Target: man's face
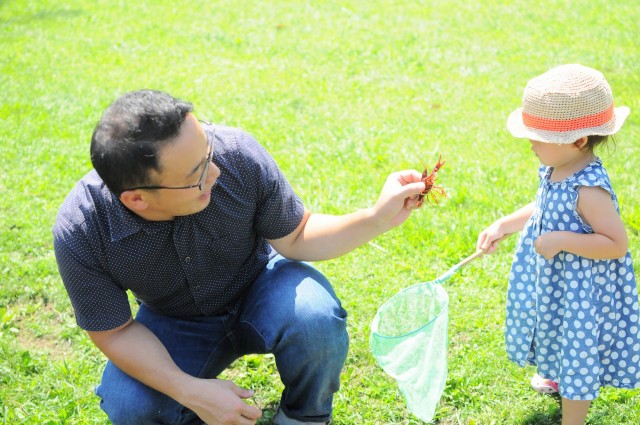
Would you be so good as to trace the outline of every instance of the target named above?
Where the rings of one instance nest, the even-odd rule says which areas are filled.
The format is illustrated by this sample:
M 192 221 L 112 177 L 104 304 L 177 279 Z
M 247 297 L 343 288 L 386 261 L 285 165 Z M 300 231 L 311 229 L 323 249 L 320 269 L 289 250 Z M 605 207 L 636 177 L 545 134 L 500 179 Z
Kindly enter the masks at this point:
M 149 220 L 170 220 L 177 216 L 189 215 L 202 211 L 210 202 L 212 187 L 220 174 L 220 170 L 210 159 L 214 153 L 208 151 L 215 148 L 202 127 L 193 114 L 188 114 L 177 137 L 165 144 L 160 153 L 161 172 L 155 174 L 153 180 L 159 186 L 164 186 L 168 188 L 150 189 L 138 189 L 139 194 L 145 199 L 145 210 L 135 211 L 141 216 Z M 198 186 L 200 182 L 201 191 Z

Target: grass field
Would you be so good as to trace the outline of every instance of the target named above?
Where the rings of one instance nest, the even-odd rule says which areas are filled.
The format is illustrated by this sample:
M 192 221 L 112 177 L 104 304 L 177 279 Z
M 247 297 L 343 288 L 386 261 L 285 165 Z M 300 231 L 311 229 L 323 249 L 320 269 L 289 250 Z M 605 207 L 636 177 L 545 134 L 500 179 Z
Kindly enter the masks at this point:
M 509 111 L 518 107 L 526 80 L 560 63 L 581 63 L 601 70 L 611 84 L 618 105 L 628 105 L 632 112 L 613 149 L 602 154 L 618 195 L 634 261 L 640 264 L 640 189 L 636 181 L 640 164 L 640 66 L 637 41 L 640 37 L 640 10 L 636 0 L 445 1 L 366 0 L 336 1 L 153 1 L 0 1 L 0 349 L 0 424 L 107 424 L 92 391 L 106 360 L 78 327 L 57 271 L 50 234 L 58 207 L 75 182 L 90 170 L 89 137 L 104 108 L 123 92 L 143 88 L 160 89 L 195 103 L 197 117 L 247 130 L 269 149 L 309 209 L 319 212 L 343 214 L 373 203 L 389 171 L 433 165 L 441 153 L 446 160 L 439 179 L 450 198 L 416 212 L 406 223 L 342 258 L 316 264 L 330 278 L 349 313 L 350 352 L 334 404 L 334 424 L 417 424 L 393 381 L 376 365 L 368 345 L 370 323 L 378 307 L 401 288 L 433 278 L 474 251 L 477 234 L 495 219 L 534 199 L 537 161 L 527 142 L 513 139 L 504 128 Z M 528 389 L 531 368 L 521 369 L 507 361 L 503 346 L 504 306 L 507 274 L 516 238 L 509 239 L 496 254 L 477 260 L 445 284 L 450 297 L 449 326 L 449 379 L 434 421 L 439 424 L 507 424 L 540 425 L 560 423 L 557 403 Z M 247 356 L 224 375 L 257 391 L 255 402 L 264 408 L 267 424 L 282 389 L 272 357 Z M 640 424 L 640 391 L 605 389 L 590 411 L 590 425 Z

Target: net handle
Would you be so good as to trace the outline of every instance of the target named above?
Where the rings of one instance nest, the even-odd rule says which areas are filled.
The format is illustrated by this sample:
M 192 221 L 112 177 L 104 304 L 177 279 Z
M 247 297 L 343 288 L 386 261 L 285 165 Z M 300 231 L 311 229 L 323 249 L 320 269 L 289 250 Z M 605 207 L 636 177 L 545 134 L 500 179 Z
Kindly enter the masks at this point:
M 483 255 L 485 251 L 479 250 L 473 254 L 467 257 L 452 267 L 458 269 L 463 267 L 471 262 L 475 259 Z
M 479 250 L 470 255 L 452 267 L 447 271 L 443 274 L 435 279 L 432 283 L 442 284 L 452 276 L 460 269 L 468 264 L 477 258 L 485 254 L 485 251 Z M 507 238 L 513 234 L 509 233 L 496 240 L 491 243 L 493 244 L 499 242 Z

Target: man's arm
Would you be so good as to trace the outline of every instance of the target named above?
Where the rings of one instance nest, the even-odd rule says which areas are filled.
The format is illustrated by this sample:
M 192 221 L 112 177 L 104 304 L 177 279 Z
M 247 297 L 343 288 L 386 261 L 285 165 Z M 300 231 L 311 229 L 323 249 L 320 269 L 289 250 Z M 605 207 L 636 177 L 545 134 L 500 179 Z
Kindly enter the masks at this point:
M 171 397 L 178 402 L 194 411 L 206 424 L 254 424 L 262 413 L 258 408 L 245 404 L 242 399 L 251 397 L 254 392 L 239 387 L 229 381 L 214 379 L 202 379 L 191 376 L 180 370 L 171 358 L 165 347 L 147 327 L 131 319 L 127 323 L 113 330 L 97 332 L 87 332 L 94 343 L 113 363 L 130 376 L 151 387 Z
M 300 260 L 315 261 L 324 260 L 337 257 L 347 253 L 387 231 L 403 223 L 417 206 L 417 196 L 424 190 L 425 186 L 421 181 L 421 174 L 416 171 L 410 170 L 391 174 L 387 179 L 375 206 L 348 214 L 338 216 L 334 215 L 314 214 L 306 210 L 302 222 L 292 233 L 282 238 L 268 241 L 279 253 L 288 258 Z

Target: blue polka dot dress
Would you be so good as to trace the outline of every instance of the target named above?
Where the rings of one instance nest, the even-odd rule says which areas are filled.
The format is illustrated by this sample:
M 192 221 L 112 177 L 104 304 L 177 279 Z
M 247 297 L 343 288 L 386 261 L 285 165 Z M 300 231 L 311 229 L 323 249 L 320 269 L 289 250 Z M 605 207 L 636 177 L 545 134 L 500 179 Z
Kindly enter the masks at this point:
M 521 234 L 509 277 L 505 338 L 507 353 L 510 359 L 521 366 L 526 364 L 537 365 L 538 372 L 542 377 L 558 382 L 561 396 L 573 400 L 594 400 L 603 385 L 620 388 L 640 388 L 640 324 L 637 287 L 630 252 L 620 259 L 610 260 L 592 260 L 562 251 L 549 261 L 535 252 L 533 243 L 539 235 L 553 231 L 570 231 L 578 233 L 592 233 L 590 226 L 582 221 L 576 210 L 578 191 L 581 186 L 598 186 L 609 192 L 617 210 L 617 199 L 601 161 L 597 159 L 582 170 L 560 182 L 550 182 L 551 168 L 540 167 L 540 180 L 534 212 Z

